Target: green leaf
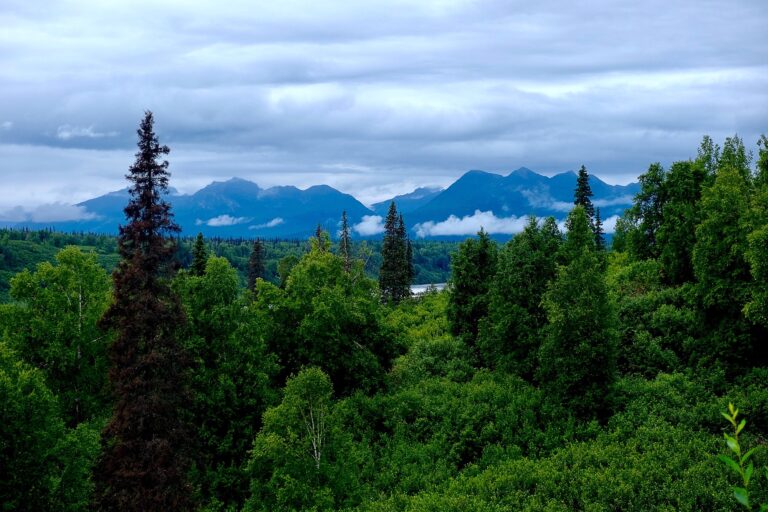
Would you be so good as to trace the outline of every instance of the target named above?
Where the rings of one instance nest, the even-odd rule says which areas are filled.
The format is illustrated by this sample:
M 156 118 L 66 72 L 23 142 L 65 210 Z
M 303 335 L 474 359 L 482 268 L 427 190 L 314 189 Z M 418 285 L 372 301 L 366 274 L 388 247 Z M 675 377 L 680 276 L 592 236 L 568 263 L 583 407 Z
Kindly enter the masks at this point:
M 734 452 L 738 454 L 740 453 L 740 448 L 738 443 L 734 438 L 728 437 L 726 440 L 727 446 Z
M 729 414 L 725 412 L 721 412 L 721 415 L 727 420 L 731 423 L 733 423 L 734 420 L 732 418 Z
M 724 455 L 719 455 L 719 459 L 735 472 L 740 475 L 741 475 L 741 469 L 737 462 L 732 459 L 731 458 Z
M 744 478 L 744 483 L 748 488 L 753 471 L 754 468 L 752 463 L 750 462 L 745 471 Z
M 751 508 L 749 501 L 748 491 L 746 489 L 738 487 L 734 487 L 733 492 L 734 496 L 738 502 L 747 508 Z
M 736 430 L 736 433 L 737 435 L 742 431 L 746 424 L 746 419 L 742 419 Z
M 760 446 L 756 446 L 746 452 L 741 458 L 741 462 L 742 464 L 746 463 L 751 456 L 757 449 Z

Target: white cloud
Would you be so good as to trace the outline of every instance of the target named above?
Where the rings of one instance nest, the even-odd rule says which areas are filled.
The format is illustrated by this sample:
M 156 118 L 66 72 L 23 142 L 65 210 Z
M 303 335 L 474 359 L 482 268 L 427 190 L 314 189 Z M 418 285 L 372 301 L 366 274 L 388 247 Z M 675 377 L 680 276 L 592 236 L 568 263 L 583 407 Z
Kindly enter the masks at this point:
M 353 226 L 354 231 L 363 236 L 369 236 L 384 232 L 384 226 L 383 217 L 375 215 L 366 215 L 362 217 L 361 222 Z
M 71 221 L 96 219 L 97 215 L 89 211 L 83 206 L 72 205 L 61 203 L 45 203 L 37 206 L 31 209 L 27 209 L 21 206 L 17 206 L 7 211 L 0 212 L 0 222 L 7 222 L 11 223 L 20 222 L 33 222 L 38 223 Z
M 262 224 L 248 226 L 250 230 L 266 228 L 271 228 L 279 225 L 284 223 L 284 219 L 280 218 L 281 217 L 277 217 L 267 222 Z
M 197 225 L 205 224 L 211 227 L 223 227 L 246 223 L 252 219 L 244 217 L 233 217 L 229 215 L 225 214 L 210 219 L 206 221 L 200 221 L 199 218 L 196 222 L 196 226 Z
M 608 199 L 597 199 L 592 201 L 594 206 L 600 207 L 622 205 L 631 205 L 634 198 L 630 195 L 626 195 Z
M 520 192 L 528 201 L 531 206 L 545 208 L 563 212 L 569 212 L 573 207 L 573 203 L 569 202 L 557 201 L 552 198 L 548 190 L 534 189 L 521 189 Z
M 605 233 L 615 233 L 616 221 L 620 218 L 617 214 L 602 221 L 603 223 L 603 229 Z
M 496 217 L 492 211 L 483 212 L 476 210 L 474 214 L 460 218 L 454 215 L 449 216 L 445 221 L 439 222 L 430 221 L 418 224 L 413 228 L 419 238 L 430 236 L 447 236 L 470 235 L 475 234 L 482 228 L 490 234 L 513 234 L 522 231 L 528 221 L 526 217 Z
M 97 132 L 92 125 L 87 127 L 79 127 L 66 124 L 58 127 L 57 130 L 56 137 L 61 140 L 68 140 L 76 138 L 92 138 L 90 139 L 109 137 L 116 137 L 119 133 L 115 131 L 105 132 Z

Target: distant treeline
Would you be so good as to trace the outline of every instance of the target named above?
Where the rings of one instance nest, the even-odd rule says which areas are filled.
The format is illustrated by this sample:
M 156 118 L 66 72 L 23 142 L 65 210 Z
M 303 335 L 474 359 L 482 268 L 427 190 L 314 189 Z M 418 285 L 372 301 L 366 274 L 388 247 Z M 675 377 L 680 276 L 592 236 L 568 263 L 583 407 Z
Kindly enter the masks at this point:
M 50 229 L 42 230 L 12 229 L 2 228 L 0 232 L 0 301 L 7 301 L 10 278 L 25 268 L 33 270 L 37 264 L 45 261 L 53 262 L 57 253 L 64 247 L 75 246 L 86 252 L 94 252 L 101 266 L 111 273 L 119 259 L 117 252 L 117 237 L 112 235 L 85 233 L 62 233 Z M 458 247 L 458 242 L 425 240 L 413 242 L 414 285 L 447 282 L 450 271 L 450 254 Z M 205 239 L 213 255 L 226 258 L 237 271 L 242 285 L 247 282 L 248 262 L 254 240 L 242 238 L 218 238 Z M 305 240 L 284 240 L 272 239 L 263 241 L 266 252 L 266 280 L 279 284 L 278 262 L 287 257 L 300 257 L 309 251 L 309 242 Z M 377 278 L 381 262 L 381 241 L 353 241 L 353 256 L 364 261 L 366 274 L 370 277 Z M 183 237 L 179 240 L 177 257 L 180 267 L 187 268 L 191 263 L 195 237 Z

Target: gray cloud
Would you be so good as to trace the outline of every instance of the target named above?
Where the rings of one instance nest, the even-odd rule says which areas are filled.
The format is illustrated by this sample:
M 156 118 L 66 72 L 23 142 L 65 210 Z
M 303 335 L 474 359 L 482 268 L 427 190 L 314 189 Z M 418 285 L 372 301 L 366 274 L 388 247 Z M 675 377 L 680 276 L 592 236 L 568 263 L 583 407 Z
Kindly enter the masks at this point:
M 547 2 L 451 0 L 340 2 L 283 1 L 257 6 L 243 0 L 216 4 L 169 1 L 98 2 L 83 0 L 39 3 L 5 0 L 0 7 L 0 22 L 7 32 L 0 40 L 0 149 L 4 182 L 27 204 L 56 201 L 76 201 L 119 187 L 133 158 L 136 126 L 145 108 L 155 111 L 160 139 L 171 146 L 172 184 L 184 192 L 235 174 L 263 185 L 328 183 L 370 202 L 423 185 L 446 185 L 470 167 L 502 172 L 522 165 L 550 174 L 584 165 L 608 182 L 628 182 L 657 160 L 665 163 L 693 156 L 703 133 L 720 140 L 736 131 L 752 146 L 768 120 L 768 57 L 765 30 L 768 13 L 762 0 Z
M 31 208 L 27 208 L 20 206 L 4 211 L 0 211 L 0 222 L 12 223 L 25 222 L 33 222 L 38 223 L 80 220 L 87 220 L 97 218 L 96 214 L 87 211 L 85 207 L 60 203 L 44 203 Z

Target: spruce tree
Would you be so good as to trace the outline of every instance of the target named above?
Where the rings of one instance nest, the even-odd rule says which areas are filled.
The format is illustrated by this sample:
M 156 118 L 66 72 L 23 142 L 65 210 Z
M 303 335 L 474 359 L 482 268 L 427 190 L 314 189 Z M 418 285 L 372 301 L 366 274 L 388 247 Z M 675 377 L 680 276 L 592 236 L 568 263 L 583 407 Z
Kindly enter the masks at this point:
M 248 273 L 248 290 L 255 291 L 256 280 L 259 278 L 264 279 L 265 277 L 265 264 L 266 258 L 264 246 L 261 240 L 257 239 L 254 242 L 251 254 L 249 258 Z
M 192 274 L 196 276 L 200 276 L 204 275 L 208 257 L 208 253 L 202 233 L 198 233 L 193 250 L 193 260 L 190 269 Z
M 605 245 L 604 232 L 599 208 L 596 208 L 595 213 L 594 229 L 595 241 L 595 246 L 598 251 L 602 251 L 605 249 Z
M 352 249 L 349 226 L 346 211 L 342 212 L 341 229 L 339 245 L 339 254 L 344 261 L 344 267 L 346 272 L 349 272 L 351 268 L 351 253 Z
M 385 223 L 385 231 L 382 246 L 382 263 L 379 276 L 379 285 L 383 301 L 397 303 L 410 294 L 409 270 L 407 264 L 407 256 L 406 233 L 402 216 L 398 214 L 395 203 L 391 202 Z
M 574 194 L 574 204 L 577 206 L 583 206 L 591 222 L 594 215 L 594 208 L 590 198 L 594 196 L 589 183 L 589 176 L 584 165 L 582 165 L 578 173 L 577 180 L 577 185 Z
M 173 220 L 169 204 L 161 198 L 168 187 L 168 162 L 161 159 L 169 153 L 168 146 L 160 145 L 153 129 L 153 115 L 148 111 L 140 125 L 136 162 L 129 168 L 130 200 L 124 211 L 128 222 L 119 228 L 118 248 L 121 259 L 113 275 L 114 301 L 102 319 L 103 325 L 115 331 L 116 337 L 109 350 L 111 362 L 109 377 L 115 400 L 112 416 L 102 435 L 102 454 L 93 473 L 96 486 L 94 504 L 99 510 L 147 511 L 190 510 L 191 490 L 186 480 L 188 462 L 186 446 L 189 436 L 184 420 L 189 398 L 185 381 L 190 361 L 175 337 L 175 332 L 186 321 L 179 300 L 171 291 L 168 280 L 172 271 L 175 246 L 172 235 L 180 231 Z
M 497 246 L 482 228 L 478 235 L 477 239 L 471 238 L 460 244 L 458 250 L 451 258 L 451 270 L 449 300 L 447 313 L 452 333 L 461 337 L 467 344 L 474 346 L 477 338 L 480 321 L 488 315 L 489 289 L 496 271 L 497 255 Z

